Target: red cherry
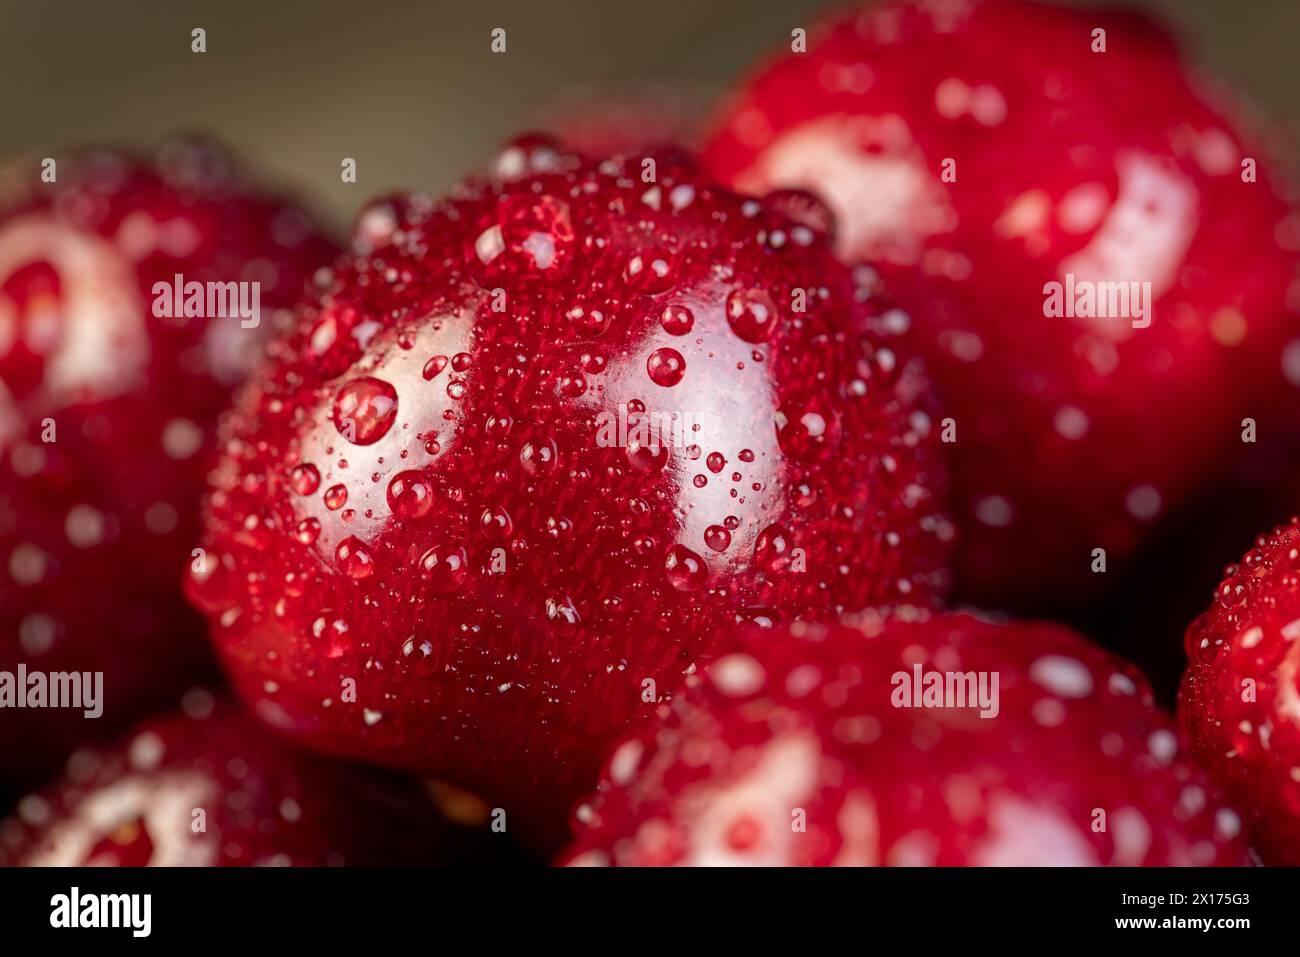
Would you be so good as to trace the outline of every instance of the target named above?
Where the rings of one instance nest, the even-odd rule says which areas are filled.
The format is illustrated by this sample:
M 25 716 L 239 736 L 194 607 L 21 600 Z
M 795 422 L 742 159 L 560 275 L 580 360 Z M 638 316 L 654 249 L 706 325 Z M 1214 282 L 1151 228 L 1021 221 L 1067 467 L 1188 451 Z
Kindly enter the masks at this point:
M 772 631 L 748 629 L 660 714 L 612 750 L 598 793 L 575 812 L 576 842 L 561 858 L 569 864 L 664 865 L 1158 865 L 1247 863 L 1239 819 L 1192 760 L 1179 754 L 1173 723 L 1153 706 L 1151 692 L 1140 672 L 1057 625 L 992 623 L 970 616 L 901 608 L 889 613 L 865 613 L 832 628 L 799 621 Z
M 184 696 L 184 713 L 143 723 L 111 748 L 77 751 L 70 759 L 64 776 L 42 791 L 20 799 L 12 817 L 0 821 L 0 864 L 28 866 L 230 866 L 275 865 L 316 866 L 467 863 L 504 849 L 486 830 L 451 824 L 449 813 L 468 824 L 467 804 L 443 801 L 441 813 L 417 784 L 372 769 L 333 763 L 289 750 L 231 704 L 200 690 Z M 488 808 L 469 809 L 487 822 Z
M 1295 519 L 1259 538 L 1239 564 L 1231 566 L 1208 610 L 1188 628 L 1184 643 L 1189 662 L 1179 695 L 1179 716 L 1194 749 L 1216 779 L 1247 814 L 1252 845 L 1268 864 L 1300 865 L 1300 667 L 1300 520 Z
M 1227 115 L 1208 101 L 1163 29 L 1129 13 L 1072 10 L 1017 0 L 960 0 L 954 3 L 883 3 L 812 29 L 809 50 L 777 57 L 727 101 L 703 162 L 721 181 L 755 194 L 792 187 L 817 191 L 833 211 L 841 257 L 872 260 L 915 320 L 909 335 L 928 362 L 950 423 L 958 525 L 963 531 L 954 590 L 961 600 L 1033 610 L 1086 601 L 1116 575 L 1161 518 L 1179 507 L 1219 469 L 1257 447 L 1241 442 L 1242 418 L 1253 417 L 1261 434 L 1279 434 L 1287 424 L 1277 396 L 1300 382 L 1290 293 L 1300 234 L 1277 185 L 1284 178 L 1261 144 L 1241 135 Z M 1110 282 L 1149 282 L 1151 310 L 1108 318 L 1056 313 L 1049 284 L 1058 282 L 1062 312 L 1070 279 L 1077 281 L 1070 303 Z M 1108 574 L 1097 574 L 1101 548 Z
M 332 287 L 300 310 L 297 327 L 227 418 L 204 544 L 239 587 L 212 591 L 200 575 L 191 582 L 233 680 L 258 713 L 321 749 L 452 779 L 504 808 L 541 844 L 556 840 L 573 799 L 593 783 L 603 748 L 638 714 L 647 713 L 708 655 L 715 628 L 739 620 L 830 613 L 876 601 L 941 595 L 950 525 L 942 516 L 942 482 L 919 369 L 894 351 L 874 300 L 830 254 L 828 240 L 767 207 L 713 187 L 683 156 L 654 154 L 655 181 L 642 180 L 642 159 L 595 161 L 528 139 L 514 146 L 516 179 L 468 181 L 447 201 L 396 222 L 392 241 L 337 267 Z M 383 430 L 357 429 L 351 442 L 336 426 L 337 397 L 357 389 L 386 396 Z M 755 316 L 761 303 L 763 336 L 735 334 L 726 303 L 739 289 Z M 327 606 L 348 628 L 324 647 L 311 628 Z M 324 494 L 299 495 L 295 474 L 307 464 L 319 471 Z M 338 332 L 324 351 L 314 345 L 323 315 L 332 317 Z
M 30 182 L 3 198 L 0 220 L 0 671 L 13 674 L 21 662 L 32 672 L 103 672 L 102 717 L 87 721 L 80 709 L 6 709 L 0 724 L 0 779 L 28 783 L 56 769 L 75 744 L 119 729 L 172 699 L 198 672 L 210 667 L 199 623 L 186 606 L 179 587 L 186 564 L 210 575 L 216 568 L 190 552 L 198 535 L 198 500 L 210 457 L 215 421 L 283 307 L 298 297 L 310 274 L 335 253 L 300 208 L 250 190 L 220 151 L 201 142 L 181 141 L 166 146 L 148 160 L 99 151 L 58 159 L 55 183 Z M 173 290 L 188 283 L 242 283 L 248 315 L 233 315 L 224 303 L 177 309 Z M 300 490 L 315 481 L 304 471 L 294 478 Z M 243 584 L 220 580 L 212 585 L 239 589 Z

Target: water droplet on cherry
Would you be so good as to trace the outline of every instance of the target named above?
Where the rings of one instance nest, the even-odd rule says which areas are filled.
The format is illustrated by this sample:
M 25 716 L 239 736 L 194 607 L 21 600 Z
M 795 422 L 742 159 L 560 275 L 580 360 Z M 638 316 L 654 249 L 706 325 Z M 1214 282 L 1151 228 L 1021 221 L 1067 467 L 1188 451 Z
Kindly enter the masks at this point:
M 321 528 L 320 522 L 315 517 L 306 517 L 297 524 L 295 531 L 295 537 L 301 544 L 309 546 L 315 543 L 319 536 Z
M 406 470 L 395 475 L 387 486 L 387 499 L 390 510 L 395 517 L 405 520 L 414 520 L 424 517 L 430 511 L 433 501 L 433 489 L 423 473 L 415 470 Z
M 743 341 L 755 344 L 765 342 L 771 337 L 778 318 L 777 308 L 770 295 L 765 290 L 754 288 L 736 289 L 727 296 L 725 309 L 728 322 L 733 332 Z
M 527 474 L 539 476 L 550 474 L 555 468 L 558 457 L 558 449 L 555 442 L 548 437 L 529 439 L 522 445 L 520 453 L 520 462 Z
M 303 496 L 312 494 L 318 489 L 320 482 L 320 473 L 312 464 L 300 464 L 293 469 L 290 474 L 290 484 L 294 492 Z
M 328 489 L 325 493 L 324 498 L 324 503 L 329 510 L 336 510 L 340 508 L 347 502 L 348 494 L 346 486 L 342 484 L 336 484 Z
M 647 369 L 649 376 L 653 382 L 662 387 L 670 387 L 680 382 L 684 375 L 686 366 L 685 361 L 681 354 L 675 349 L 666 347 L 654 350 L 647 359 Z
M 673 260 L 670 254 L 657 251 L 650 251 L 633 255 L 628 261 L 624 271 L 624 279 L 632 289 L 639 292 L 653 294 L 665 291 L 672 287 L 675 281 Z
M 754 562 L 759 569 L 769 572 L 782 571 L 790 565 L 793 539 L 789 530 L 777 523 L 764 529 L 756 539 L 755 546 Z
M 503 541 L 509 538 L 513 530 L 513 524 L 509 514 L 505 508 L 499 505 L 486 507 L 480 517 L 480 528 L 485 537 L 498 541 Z
M 725 527 L 717 525 L 711 525 L 704 531 L 704 539 L 707 546 L 714 551 L 719 552 L 725 551 L 731 543 L 731 534 Z
M 670 549 L 665 563 L 666 577 L 672 587 L 679 591 L 687 592 L 696 590 L 705 584 L 707 577 L 707 567 L 700 556 L 683 545 L 677 544 Z
M 468 570 L 468 562 L 465 548 L 458 546 L 436 546 L 425 551 L 418 561 L 418 567 L 432 592 L 439 595 L 449 594 L 459 589 L 467 578 Z
M 343 573 L 354 580 L 363 580 L 371 576 L 374 571 L 373 558 L 362 542 L 354 536 L 348 536 L 338 543 L 335 556 L 338 566 Z
M 338 430 L 348 441 L 358 445 L 370 445 L 382 438 L 392 426 L 397 414 L 397 394 L 392 385 L 382 380 L 371 377 L 360 377 L 347 383 L 340 389 L 334 404 L 334 422 Z
M 686 335 L 692 330 L 694 323 L 694 316 L 690 309 L 679 305 L 669 305 L 663 311 L 660 317 L 660 326 L 671 335 L 678 336 Z

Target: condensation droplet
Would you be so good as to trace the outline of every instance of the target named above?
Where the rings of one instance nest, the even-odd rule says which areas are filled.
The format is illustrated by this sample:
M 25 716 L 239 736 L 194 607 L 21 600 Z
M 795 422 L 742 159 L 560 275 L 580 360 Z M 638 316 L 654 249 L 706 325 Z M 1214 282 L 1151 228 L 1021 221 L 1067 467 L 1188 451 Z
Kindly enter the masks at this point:
M 647 359 L 647 369 L 649 376 L 654 383 L 662 387 L 670 387 L 680 382 L 684 375 L 686 366 L 685 361 L 681 354 L 675 349 L 666 347 L 654 350 Z
M 358 445 L 369 445 L 381 439 L 391 427 L 397 415 L 397 394 L 392 385 L 382 380 L 371 377 L 360 377 L 349 382 L 340 389 L 334 404 L 334 421 L 337 429 L 348 441 Z
M 387 499 L 390 510 L 395 517 L 406 520 L 414 520 L 424 517 L 430 511 L 433 501 L 433 491 L 424 474 L 415 470 L 407 470 L 399 473 L 392 478 L 387 487 Z
M 765 342 L 770 339 L 778 319 L 777 309 L 771 297 L 766 291 L 755 288 L 745 288 L 732 291 L 726 299 L 726 315 L 730 328 L 743 341 L 755 344 Z
M 318 489 L 320 482 L 320 473 L 312 464 L 300 464 L 293 469 L 290 474 L 290 485 L 297 494 L 305 496 L 312 494 Z
M 707 568 L 702 557 L 679 543 L 671 548 L 665 562 L 666 577 L 672 587 L 679 591 L 687 592 L 696 590 L 705 584 L 707 577 Z
M 343 573 L 354 580 L 363 580 L 371 576 L 374 571 L 373 558 L 362 542 L 354 536 L 349 536 L 340 541 L 336 549 L 336 559 L 338 566 Z

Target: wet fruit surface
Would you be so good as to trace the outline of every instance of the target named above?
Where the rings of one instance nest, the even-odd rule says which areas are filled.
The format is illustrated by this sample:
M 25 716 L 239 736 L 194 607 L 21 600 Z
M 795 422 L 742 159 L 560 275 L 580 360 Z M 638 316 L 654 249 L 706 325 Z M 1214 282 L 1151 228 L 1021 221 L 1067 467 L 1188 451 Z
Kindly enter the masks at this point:
M 32 182 L 0 197 L 0 671 L 103 672 L 102 717 L 87 721 L 79 709 L 6 710 L 0 725 L 0 779 L 30 780 L 56 767 L 77 742 L 121 728 L 152 706 L 169 701 L 207 657 L 197 621 L 182 599 L 180 584 L 198 529 L 198 501 L 218 416 L 279 309 L 298 296 L 312 270 L 333 252 L 298 207 L 250 193 L 221 153 L 202 143 L 177 141 L 145 161 L 107 152 L 60 158 L 55 183 Z M 155 283 L 173 289 L 178 276 L 182 283 L 244 283 L 248 306 L 256 282 L 260 319 L 209 314 L 207 294 L 195 301 L 195 314 L 177 313 L 173 294 L 160 306 Z
M 808 53 L 785 55 L 755 77 L 727 106 L 704 160 L 714 174 L 746 192 L 795 186 L 819 192 L 836 213 L 840 255 L 875 261 L 915 319 L 914 332 L 954 426 L 955 515 L 963 533 L 955 589 L 959 599 L 1032 611 L 1085 599 L 1111 581 L 1154 526 L 1231 459 L 1255 448 L 1242 442 L 1243 417 L 1275 435 L 1285 423 L 1276 396 L 1298 384 L 1292 282 L 1300 229 L 1274 190 L 1278 176 L 1261 144 L 1247 144 L 1186 69 L 1165 33 L 1136 15 L 1074 11 L 1011 0 L 880 5 L 810 32 Z M 1106 550 L 1107 575 L 1096 574 L 1097 548 Z
M 534 824 L 538 843 L 556 841 L 573 797 L 594 782 L 601 751 L 634 715 L 648 712 L 709 654 L 708 634 L 738 620 L 775 621 L 906 597 L 924 601 L 943 593 L 949 539 L 924 379 L 887 333 L 900 314 L 877 301 L 869 269 L 852 273 L 833 262 L 826 236 L 769 205 L 716 190 L 681 156 L 595 163 L 525 138 L 498 156 L 492 180 L 466 182 L 443 204 L 408 196 L 371 204 L 357 223 L 358 258 L 343 264 L 227 418 L 203 548 L 188 585 L 239 690 L 264 719 L 329 751 L 448 777 Z
M 251 717 L 203 690 L 185 694 L 182 713 L 141 724 L 112 748 L 76 751 L 63 776 L 47 789 L 19 800 L 13 816 L 0 822 L 0 863 L 28 866 L 320 866 L 451 863 L 472 861 L 495 838 L 486 832 L 457 826 L 442 818 L 419 786 L 377 770 L 328 762 L 288 750 Z
M 1230 567 L 1208 611 L 1195 621 L 1186 632 L 1185 647 L 1190 663 L 1180 690 L 1179 716 L 1198 755 L 1247 815 L 1253 846 L 1266 863 L 1300 865 L 1300 526 L 1294 521 L 1260 537 L 1240 563 Z
M 1241 864 L 1247 861 L 1239 817 L 1220 800 L 1205 773 L 1180 752 L 1172 722 L 1156 708 L 1141 673 L 1058 625 L 997 625 L 963 614 L 947 615 L 904 608 L 889 616 L 865 612 L 843 627 L 798 622 L 776 632 L 747 631 L 651 723 L 613 749 L 598 794 L 575 812 L 576 842 L 561 859 L 570 864 L 669 865 L 1174 865 Z

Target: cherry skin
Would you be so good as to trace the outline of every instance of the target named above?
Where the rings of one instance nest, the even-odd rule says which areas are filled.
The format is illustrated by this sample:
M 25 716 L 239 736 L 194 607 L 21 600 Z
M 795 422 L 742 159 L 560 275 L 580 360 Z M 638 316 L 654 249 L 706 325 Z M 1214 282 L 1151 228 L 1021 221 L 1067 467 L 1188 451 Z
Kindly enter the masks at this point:
M 1294 341 L 1296 221 L 1282 195 L 1285 166 L 1209 98 L 1162 28 L 1127 12 L 1068 9 L 1020 0 L 961 0 L 944 4 L 880 3 L 809 30 L 808 52 L 782 53 L 727 100 L 703 158 L 713 175 L 745 192 L 795 187 L 819 192 L 836 214 L 840 255 L 875 262 L 915 321 L 913 332 L 953 426 L 954 511 L 961 534 L 954 598 L 1034 614 L 1087 607 L 1170 515 L 1228 464 L 1259 456 L 1243 437 L 1244 417 L 1265 437 L 1289 426 L 1281 404 L 1300 382 L 1300 342 Z M 1110 317 L 1089 316 L 1080 296 L 1104 296 Z M 1128 307 L 1102 283 L 1139 283 Z
M 318 866 L 469 863 L 486 859 L 508 860 L 504 841 L 483 827 L 458 824 L 435 806 L 420 786 L 385 771 L 330 762 L 289 749 L 230 701 L 198 688 L 183 694 L 181 712 L 142 723 L 111 746 L 80 750 L 69 759 L 64 775 L 49 786 L 20 800 L 11 818 L 0 821 L 0 864 L 22 866 Z
M 1183 643 L 1189 662 L 1179 694 L 1179 716 L 1195 751 L 1221 785 L 1246 813 L 1253 847 L 1267 864 L 1300 865 L 1300 752 L 1300 643 L 1300 578 L 1300 520 L 1295 519 L 1259 537 L 1239 563 L 1230 566 L 1207 611 L 1189 626 Z
M 414 195 L 375 202 L 358 220 L 355 257 L 339 263 L 329 287 L 299 310 L 294 334 L 271 349 L 271 362 L 242 394 L 225 424 L 202 548 L 188 585 L 237 689 L 264 720 L 324 750 L 446 778 L 482 794 L 538 846 L 555 846 L 573 800 L 594 782 L 602 751 L 633 717 L 651 712 L 708 654 L 716 626 L 741 620 L 771 622 L 907 596 L 928 601 L 944 592 L 951 527 L 943 515 L 943 483 L 925 380 L 916 364 L 895 350 L 888 331 L 900 316 L 875 298 L 869 269 L 853 273 L 834 262 L 826 233 L 786 214 L 798 201 L 747 201 L 712 185 L 683 155 L 594 161 L 528 137 L 502 152 L 490 178 L 467 181 L 441 204 Z
M 971 616 L 902 608 L 859 614 L 834 627 L 796 621 L 776 632 L 745 629 L 659 716 L 612 749 L 598 792 L 575 812 L 576 841 L 560 860 L 583 865 L 949 866 L 1156 866 L 1248 863 L 1240 820 L 1189 756 L 1180 753 L 1172 721 L 1153 706 L 1150 690 L 1140 672 L 1060 626 L 1035 623 L 997 624 Z
M 170 703 L 198 672 L 212 667 L 199 621 L 188 608 L 179 587 L 198 531 L 199 503 L 219 415 L 281 309 L 299 296 L 313 270 L 335 251 L 299 207 L 256 191 L 240 178 L 226 154 L 204 142 L 177 139 L 146 158 L 99 151 L 57 158 L 55 183 L 39 182 L 36 164 L 0 198 L 0 671 L 103 672 L 102 715 L 87 721 L 79 709 L 6 709 L 0 725 L 0 782 L 33 782 L 57 768 L 74 745 L 122 728 L 153 708 Z M 200 317 L 187 317 L 157 306 L 156 283 L 172 287 L 178 274 L 184 282 L 258 283 L 260 319 Z

